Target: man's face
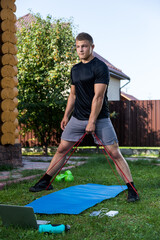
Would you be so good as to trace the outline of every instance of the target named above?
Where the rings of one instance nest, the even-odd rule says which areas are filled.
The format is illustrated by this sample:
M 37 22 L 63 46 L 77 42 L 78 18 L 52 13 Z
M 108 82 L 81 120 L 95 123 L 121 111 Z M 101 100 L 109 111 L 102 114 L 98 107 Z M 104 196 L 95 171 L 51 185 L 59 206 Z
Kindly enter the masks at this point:
M 91 45 L 89 41 L 87 40 L 85 40 L 79 41 L 77 39 L 76 43 L 76 47 L 77 53 L 81 61 L 82 60 L 87 60 L 89 58 L 93 51 L 94 45 Z

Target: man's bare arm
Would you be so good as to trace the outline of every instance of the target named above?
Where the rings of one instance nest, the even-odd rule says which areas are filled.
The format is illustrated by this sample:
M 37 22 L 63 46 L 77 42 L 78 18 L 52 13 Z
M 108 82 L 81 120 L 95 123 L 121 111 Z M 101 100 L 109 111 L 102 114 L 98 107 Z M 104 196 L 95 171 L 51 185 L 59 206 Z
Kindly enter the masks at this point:
M 86 132 L 89 133 L 94 133 L 95 131 L 95 124 L 98 116 L 102 108 L 103 103 L 104 99 L 104 96 L 106 91 L 107 85 L 105 84 L 95 84 L 94 86 L 94 90 L 95 94 L 92 101 L 91 112 L 89 118 L 88 124 L 86 128 Z
M 64 115 L 64 116 L 61 122 L 61 129 L 64 130 L 64 129 L 67 124 L 69 120 L 69 118 L 74 108 L 76 96 L 75 90 L 75 86 L 73 85 L 71 85 L 71 89 L 70 94 L 68 98 L 66 109 Z

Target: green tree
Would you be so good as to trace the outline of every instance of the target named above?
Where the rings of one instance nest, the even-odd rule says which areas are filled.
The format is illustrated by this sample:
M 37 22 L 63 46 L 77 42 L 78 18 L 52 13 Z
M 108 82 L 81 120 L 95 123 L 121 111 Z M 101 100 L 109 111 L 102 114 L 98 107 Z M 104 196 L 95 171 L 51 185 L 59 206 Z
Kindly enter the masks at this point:
M 69 92 L 70 78 L 70 70 L 73 64 L 75 64 L 77 58 L 75 48 L 75 39 L 73 31 L 72 21 L 60 20 L 52 19 L 49 15 L 44 21 L 39 14 L 37 15 L 33 15 L 33 21 L 29 24 L 21 21 L 21 27 L 17 30 L 18 44 L 18 52 L 17 56 L 19 61 L 18 65 L 19 93 L 19 121 L 23 128 L 23 133 L 33 130 L 36 137 L 43 147 L 46 155 L 47 153 L 47 148 L 51 141 L 54 129 L 59 130 L 60 128 L 60 122 L 62 118 Z

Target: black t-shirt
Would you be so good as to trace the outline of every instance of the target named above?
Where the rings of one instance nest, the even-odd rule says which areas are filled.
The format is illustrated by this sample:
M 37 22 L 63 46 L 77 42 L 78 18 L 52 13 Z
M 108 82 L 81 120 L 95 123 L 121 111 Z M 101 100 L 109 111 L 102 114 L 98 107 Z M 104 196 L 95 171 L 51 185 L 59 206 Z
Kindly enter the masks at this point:
M 106 84 L 108 87 L 109 81 L 109 71 L 107 65 L 96 57 L 94 57 L 90 62 L 86 63 L 85 64 L 81 62 L 73 66 L 71 70 L 71 85 L 75 85 L 76 95 L 75 107 L 73 112 L 73 116 L 78 119 L 81 120 L 88 120 L 90 115 L 91 111 L 92 100 L 94 96 L 94 84 L 101 83 Z M 107 93 L 107 89 L 106 91 L 103 103 L 102 108 L 97 119 L 106 118 L 109 116 L 108 102 Z

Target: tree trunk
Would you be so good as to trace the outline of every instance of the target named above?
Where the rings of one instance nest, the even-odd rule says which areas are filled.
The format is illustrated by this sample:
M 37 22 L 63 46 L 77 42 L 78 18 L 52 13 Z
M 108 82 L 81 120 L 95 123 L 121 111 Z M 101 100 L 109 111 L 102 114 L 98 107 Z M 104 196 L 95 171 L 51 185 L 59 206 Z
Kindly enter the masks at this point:
M 48 156 L 48 146 L 45 144 L 43 147 L 43 155 Z

